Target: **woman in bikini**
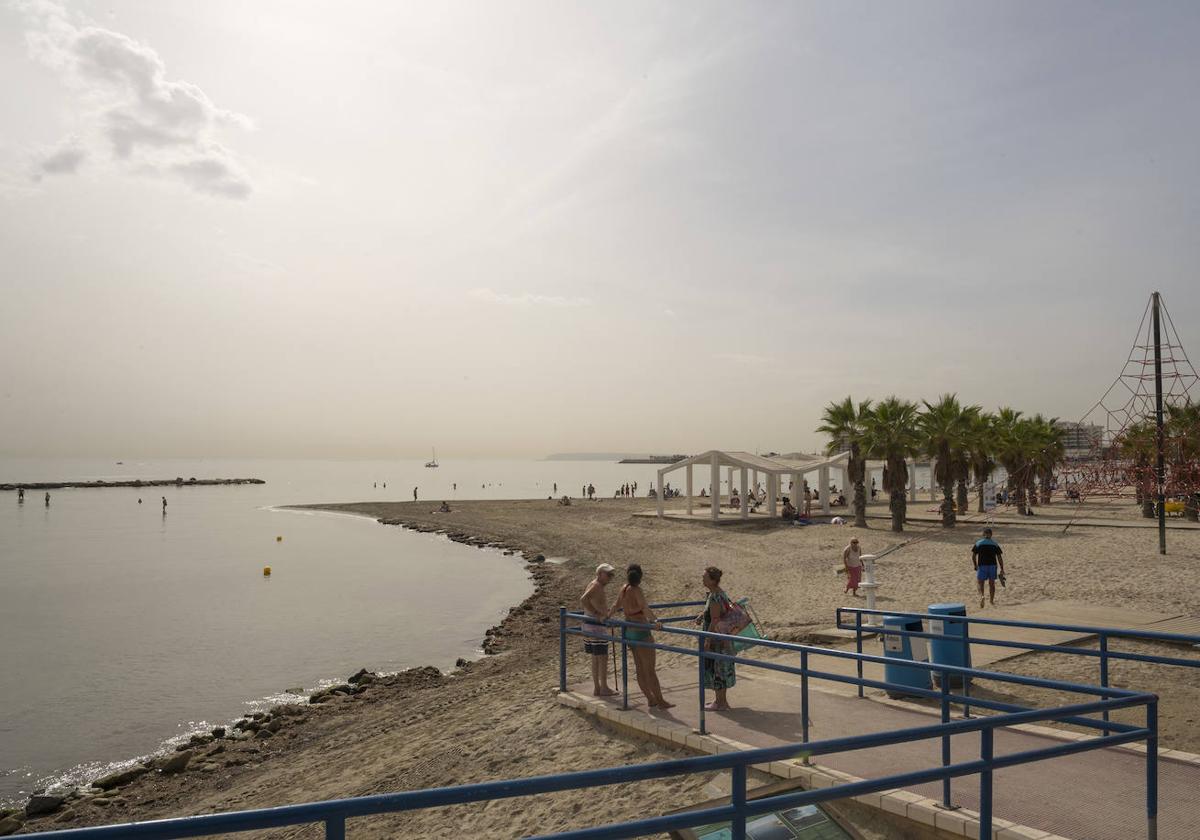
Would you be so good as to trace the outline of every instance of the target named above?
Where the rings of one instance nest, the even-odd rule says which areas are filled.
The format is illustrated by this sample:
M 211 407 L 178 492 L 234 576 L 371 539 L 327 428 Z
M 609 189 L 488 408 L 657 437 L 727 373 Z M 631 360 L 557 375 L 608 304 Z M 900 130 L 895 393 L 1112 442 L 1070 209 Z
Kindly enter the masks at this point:
M 650 608 L 640 586 L 643 574 L 640 564 L 632 564 L 627 569 L 627 583 L 621 590 L 611 612 L 623 611 L 625 621 L 651 625 L 661 630 L 661 625 Z M 650 707 L 671 708 L 673 704 L 664 699 L 656 671 L 656 648 L 635 644 L 631 645 L 635 666 L 636 679 Z M 649 629 L 625 628 L 626 639 L 631 642 L 655 642 Z

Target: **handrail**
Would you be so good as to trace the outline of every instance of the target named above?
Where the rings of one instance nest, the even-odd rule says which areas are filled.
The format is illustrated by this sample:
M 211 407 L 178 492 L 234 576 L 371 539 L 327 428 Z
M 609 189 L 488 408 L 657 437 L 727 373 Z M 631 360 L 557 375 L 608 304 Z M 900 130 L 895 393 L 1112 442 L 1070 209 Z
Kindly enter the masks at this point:
M 541 836 L 543 840 L 596 840 L 626 837 L 732 820 L 734 837 L 743 840 L 747 818 L 797 806 L 969 775 L 981 776 L 980 838 L 991 838 L 991 795 L 991 774 L 998 769 L 1146 739 L 1149 763 L 1157 741 L 1156 695 L 1143 693 L 1071 706 L 876 733 L 627 766 L 335 800 L 219 814 L 48 832 L 36 835 L 51 840 L 107 840 L 118 837 L 133 840 L 162 840 L 324 822 L 326 840 L 345 840 L 345 820 L 356 817 L 634 782 L 691 773 L 732 769 L 734 784 L 730 805 Z M 798 755 L 820 755 L 850 751 L 973 732 L 981 733 L 981 755 L 979 759 L 807 791 L 789 792 L 753 800 L 746 799 L 747 767 L 792 758 Z M 1056 720 L 1104 707 L 1112 709 L 1145 706 L 1148 726 L 1105 738 L 1071 742 L 999 757 L 992 755 L 993 730 L 1019 722 Z M 1156 817 L 1156 787 L 1150 786 L 1147 801 L 1148 821 Z

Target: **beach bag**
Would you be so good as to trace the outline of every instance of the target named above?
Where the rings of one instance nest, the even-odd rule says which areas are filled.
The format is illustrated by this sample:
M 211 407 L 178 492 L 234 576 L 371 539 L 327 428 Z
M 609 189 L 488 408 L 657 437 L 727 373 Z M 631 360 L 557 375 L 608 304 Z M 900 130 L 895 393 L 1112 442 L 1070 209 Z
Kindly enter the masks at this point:
M 759 627 L 759 620 L 750 604 L 749 599 L 744 597 L 738 600 L 738 604 L 746 611 L 750 618 L 749 622 L 737 635 L 742 638 L 749 640 L 765 638 Z M 733 645 L 735 652 L 744 650 L 755 646 L 748 641 L 744 642 L 735 641 Z
M 739 635 L 751 622 L 749 614 L 741 602 L 727 601 L 721 616 L 710 628 L 711 632 L 729 635 Z

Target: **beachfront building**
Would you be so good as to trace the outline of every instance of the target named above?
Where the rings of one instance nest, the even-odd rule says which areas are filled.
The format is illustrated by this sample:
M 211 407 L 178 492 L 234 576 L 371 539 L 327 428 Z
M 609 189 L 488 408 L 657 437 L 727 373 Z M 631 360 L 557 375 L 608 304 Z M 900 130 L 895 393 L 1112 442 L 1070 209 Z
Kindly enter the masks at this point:
M 781 491 L 784 480 L 791 481 L 791 501 L 803 510 L 803 488 L 805 480 L 819 495 L 819 510 L 826 515 L 831 513 L 831 477 L 838 475 L 836 485 L 849 504 L 853 496 L 848 470 L 849 452 L 842 452 L 829 456 L 802 453 L 762 456 L 743 451 L 710 450 L 701 454 L 686 458 L 658 470 L 657 516 L 663 518 L 666 514 L 664 489 L 672 472 L 685 470 L 684 495 L 688 517 L 694 516 L 697 498 L 695 482 L 697 467 L 700 472 L 700 481 L 710 486 L 711 494 L 702 500 L 710 510 L 709 518 L 715 523 L 721 519 L 721 491 L 723 470 L 728 494 L 738 489 L 740 509 L 731 512 L 733 518 L 748 519 L 750 515 L 750 492 L 765 482 L 767 516 L 777 516 L 777 498 L 787 494 Z M 909 461 L 909 501 L 917 501 L 916 461 Z M 883 461 L 867 461 L 867 494 L 872 472 L 883 468 Z M 937 500 L 939 491 L 931 480 L 929 488 L 930 500 Z M 929 463 L 931 476 L 934 465 Z M 735 472 L 739 481 L 735 485 Z

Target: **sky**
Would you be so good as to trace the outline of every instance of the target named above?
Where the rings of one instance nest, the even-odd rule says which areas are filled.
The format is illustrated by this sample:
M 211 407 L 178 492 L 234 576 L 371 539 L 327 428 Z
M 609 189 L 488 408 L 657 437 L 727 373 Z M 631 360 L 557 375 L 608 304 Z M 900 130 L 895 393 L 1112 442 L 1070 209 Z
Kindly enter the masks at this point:
M 557 451 L 695 452 L 710 449 L 815 450 L 821 408 L 840 397 L 959 398 L 1071 419 L 1082 417 L 1120 372 L 1151 290 L 1161 290 L 1184 345 L 1200 358 L 1200 159 L 1195 150 L 1200 128 L 1200 6 L 1194 3 L 526 2 L 77 2 L 0 2 L 0 453 L 35 456 L 424 457 L 538 456 Z

